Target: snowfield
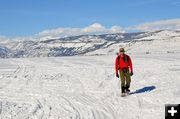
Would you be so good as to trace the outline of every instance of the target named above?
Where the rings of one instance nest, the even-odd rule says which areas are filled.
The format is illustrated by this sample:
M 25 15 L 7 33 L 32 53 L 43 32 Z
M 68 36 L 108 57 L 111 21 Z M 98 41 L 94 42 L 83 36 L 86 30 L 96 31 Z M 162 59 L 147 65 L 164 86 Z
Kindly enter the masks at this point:
M 163 119 L 165 115 L 165 104 L 178 103 L 180 102 L 180 79 L 179 75 L 180 71 L 180 53 L 150 54 L 134 54 L 130 55 L 132 59 L 134 68 L 134 74 L 132 77 L 132 81 L 131 85 L 132 95 L 125 97 L 120 97 L 119 81 L 115 76 L 114 63 L 116 55 L 92 56 L 57 57 L 47 58 L 28 58 L 0 59 L 0 118 L 3 119 L 154 119 Z

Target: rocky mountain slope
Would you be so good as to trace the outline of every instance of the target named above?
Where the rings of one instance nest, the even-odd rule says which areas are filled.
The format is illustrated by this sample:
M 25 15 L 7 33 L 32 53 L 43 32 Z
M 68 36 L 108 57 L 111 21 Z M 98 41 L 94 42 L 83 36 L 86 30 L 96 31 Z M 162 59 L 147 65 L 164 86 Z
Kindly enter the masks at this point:
M 165 52 L 179 52 L 180 50 L 175 47 L 172 46 L 176 45 L 180 45 L 180 31 L 160 31 L 150 32 L 128 33 L 107 34 L 99 35 L 86 35 L 74 36 L 62 38 L 51 39 L 45 40 L 7 40 L 9 41 L 4 40 L 4 39 L 0 41 L 0 57 L 3 58 L 8 58 L 13 57 L 11 58 L 30 57 L 48 57 L 55 56 L 53 57 L 62 56 L 87 55 L 96 55 L 109 54 L 115 53 L 118 48 L 122 46 L 127 48 L 128 51 L 133 52 L 140 52 L 147 53 L 151 50 L 161 52 L 157 50 L 159 49 L 158 48 L 161 50 L 163 49 L 158 47 L 161 47 L 167 48 Z M 176 49 L 171 50 L 170 48 L 176 48 Z M 154 47 L 155 45 L 155 49 L 153 49 Z M 167 47 L 170 46 L 169 48 Z

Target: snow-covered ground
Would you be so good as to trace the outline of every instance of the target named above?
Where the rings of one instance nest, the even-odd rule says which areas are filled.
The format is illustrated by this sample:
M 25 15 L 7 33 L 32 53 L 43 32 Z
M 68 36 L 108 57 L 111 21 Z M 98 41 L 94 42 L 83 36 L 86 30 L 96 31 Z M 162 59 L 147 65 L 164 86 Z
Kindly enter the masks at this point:
M 70 57 L 48 58 L 34 58 L 4 59 L 0 59 L 0 118 L 3 119 L 154 119 L 163 119 L 165 115 L 165 104 L 170 103 L 179 103 L 180 99 L 180 79 L 178 74 L 180 73 L 180 54 L 176 53 L 168 53 L 166 54 L 132 54 L 132 58 L 134 66 L 134 74 L 132 77 L 132 82 L 131 89 L 133 93 L 132 95 L 125 97 L 120 97 L 119 81 L 115 76 L 114 65 L 115 55 L 93 56 L 78 56 Z

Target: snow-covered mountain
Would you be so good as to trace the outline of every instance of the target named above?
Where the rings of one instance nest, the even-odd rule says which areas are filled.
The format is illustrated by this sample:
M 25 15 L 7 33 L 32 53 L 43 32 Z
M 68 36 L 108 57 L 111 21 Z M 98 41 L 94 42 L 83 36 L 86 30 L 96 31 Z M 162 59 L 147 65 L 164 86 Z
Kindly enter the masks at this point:
M 135 53 L 148 53 L 152 52 L 161 53 L 167 53 L 180 52 L 178 45 L 180 46 L 180 31 L 165 31 L 161 30 L 161 31 L 150 32 L 128 33 L 105 34 L 101 35 L 86 35 L 74 36 L 62 38 L 51 39 L 45 40 L 10 40 L 6 41 L 4 40 L 0 41 L 0 57 L 3 58 L 7 58 L 11 57 L 15 58 L 20 57 L 37 57 L 62 56 L 85 55 L 94 55 L 109 54 L 116 53 L 116 51 L 120 46 L 126 47 L 128 52 Z M 164 47 L 163 52 L 161 47 Z

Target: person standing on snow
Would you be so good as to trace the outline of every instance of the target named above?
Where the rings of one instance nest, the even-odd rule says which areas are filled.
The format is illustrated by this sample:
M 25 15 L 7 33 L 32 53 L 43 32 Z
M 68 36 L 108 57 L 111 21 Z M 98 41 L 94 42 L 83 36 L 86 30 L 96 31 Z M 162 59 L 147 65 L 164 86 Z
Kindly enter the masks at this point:
M 127 55 L 126 56 L 124 48 L 120 48 L 119 52 L 121 53 L 117 55 L 119 56 L 116 57 L 115 64 L 116 77 L 119 78 L 118 70 L 120 74 L 121 83 L 121 87 L 122 95 L 125 95 L 125 93 L 129 93 L 130 92 L 129 87 L 130 89 L 131 77 L 133 74 L 133 70 L 131 58 Z

